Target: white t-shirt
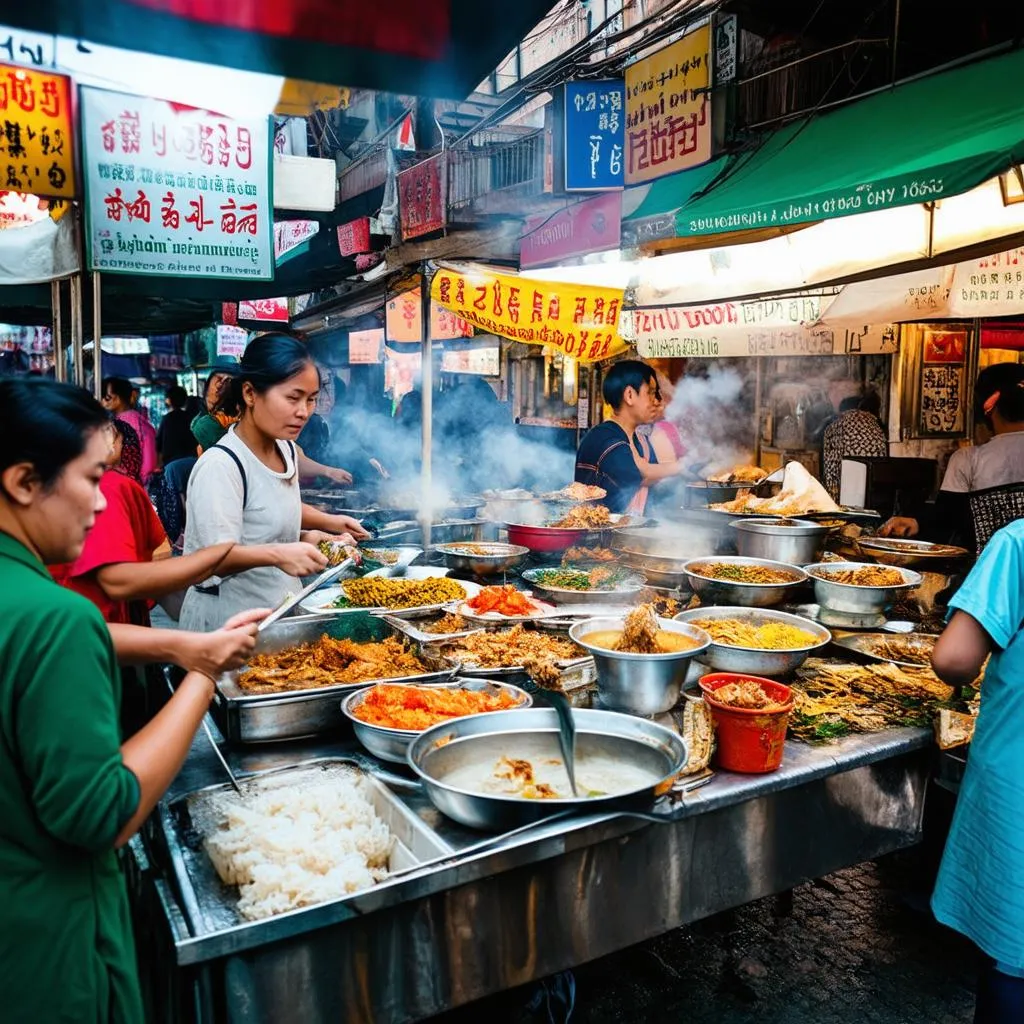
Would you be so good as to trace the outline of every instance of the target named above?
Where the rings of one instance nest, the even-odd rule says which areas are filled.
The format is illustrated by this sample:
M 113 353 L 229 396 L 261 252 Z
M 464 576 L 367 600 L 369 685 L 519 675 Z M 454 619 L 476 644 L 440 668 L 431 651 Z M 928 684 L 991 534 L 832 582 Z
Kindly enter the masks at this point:
M 246 473 L 247 493 L 243 510 L 243 481 L 238 467 L 228 454 L 213 447 L 203 452 L 192 472 L 187 489 L 184 555 L 230 539 L 245 546 L 298 542 L 301 528 L 301 495 L 292 446 L 282 441 L 276 442 L 287 469 L 279 473 L 265 466 L 236 434 L 233 425 L 218 444 L 231 449 L 239 458 Z M 204 631 L 217 629 L 231 616 L 251 608 L 277 606 L 287 595 L 302 588 L 298 579 L 273 566 L 262 566 L 226 578 L 212 577 L 198 589 L 190 587 L 183 604 L 180 619 L 181 629 Z M 219 593 L 202 592 L 214 588 Z
M 983 445 L 959 449 L 950 457 L 940 490 L 957 493 L 969 493 L 989 488 L 1024 482 L 1024 431 L 997 435 Z

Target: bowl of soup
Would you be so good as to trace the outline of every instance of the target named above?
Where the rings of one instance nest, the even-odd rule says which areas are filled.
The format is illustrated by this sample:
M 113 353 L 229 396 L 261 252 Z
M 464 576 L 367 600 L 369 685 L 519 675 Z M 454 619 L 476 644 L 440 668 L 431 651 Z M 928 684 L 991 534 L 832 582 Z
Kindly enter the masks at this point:
M 631 647 L 625 617 L 587 619 L 571 627 L 570 637 L 593 657 L 596 666 L 598 695 L 603 708 L 646 717 L 663 713 L 676 706 L 691 661 L 708 649 L 712 640 L 704 630 L 668 619 L 657 619 L 657 631 L 646 638 L 642 651 Z

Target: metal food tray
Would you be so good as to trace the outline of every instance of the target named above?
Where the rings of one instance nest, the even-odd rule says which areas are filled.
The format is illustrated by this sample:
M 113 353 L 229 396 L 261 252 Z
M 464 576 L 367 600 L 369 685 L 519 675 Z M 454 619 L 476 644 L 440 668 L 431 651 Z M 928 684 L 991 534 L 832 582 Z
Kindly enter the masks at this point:
M 227 741 L 238 743 L 257 743 L 308 737 L 347 728 L 347 723 L 340 709 L 341 700 L 348 693 L 376 682 L 403 682 L 423 685 L 446 682 L 455 675 L 455 669 L 445 662 L 436 659 L 432 671 L 414 676 L 388 677 L 313 689 L 266 694 L 248 694 L 238 686 L 237 677 L 245 668 L 225 674 L 218 679 L 211 713 Z M 363 612 L 362 616 L 303 616 L 279 621 L 260 634 L 257 642 L 256 653 L 273 653 L 301 643 L 315 641 L 324 635 L 361 642 L 380 640 L 397 632 L 382 619 Z M 420 653 L 423 660 L 430 661 L 429 655 Z
M 234 795 L 230 783 L 202 789 L 159 807 L 160 827 L 173 865 L 177 891 L 192 934 L 206 934 L 245 925 L 259 927 L 263 922 L 247 922 L 238 912 L 238 889 L 222 883 L 203 845 L 205 836 L 196 825 L 216 797 Z M 248 782 L 270 781 L 274 785 L 292 785 L 314 780 L 325 772 L 351 772 L 363 778 L 368 788 L 367 793 L 378 815 L 392 833 L 395 842 L 387 865 L 390 871 L 399 871 L 451 853 L 453 848 L 424 823 L 379 780 L 350 760 L 327 758 L 307 761 L 294 766 L 257 773 L 240 779 L 244 792 Z M 334 903 L 355 897 L 369 890 L 362 890 Z

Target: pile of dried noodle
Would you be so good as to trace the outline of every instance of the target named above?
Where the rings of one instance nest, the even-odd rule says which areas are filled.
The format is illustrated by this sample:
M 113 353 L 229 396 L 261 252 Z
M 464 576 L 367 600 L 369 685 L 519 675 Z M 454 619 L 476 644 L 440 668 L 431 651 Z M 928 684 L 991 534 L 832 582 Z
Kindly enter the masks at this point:
M 398 609 L 438 605 L 466 598 L 465 588 L 456 581 L 445 577 L 434 577 L 421 580 L 380 577 L 366 577 L 342 581 L 342 587 L 347 603 L 356 607 Z
M 789 724 L 790 734 L 808 741 L 820 741 L 856 732 L 873 732 L 904 726 L 928 727 L 938 707 L 951 699 L 955 691 L 926 669 L 905 669 L 889 664 L 862 666 L 821 659 L 810 659 L 796 673 L 797 678 L 792 687 L 795 703 Z
M 817 645 L 820 640 L 815 634 L 785 622 L 770 620 L 758 625 L 752 621 L 739 619 L 700 619 L 689 623 L 708 632 L 714 642 L 722 645 L 762 650 L 798 650 Z
M 237 678 L 240 689 L 251 694 L 263 694 L 317 688 L 416 675 L 428 671 L 427 667 L 397 638 L 389 638 L 379 642 L 363 643 L 323 636 L 314 643 L 305 643 L 276 653 L 255 655 L 251 658 L 247 669 Z

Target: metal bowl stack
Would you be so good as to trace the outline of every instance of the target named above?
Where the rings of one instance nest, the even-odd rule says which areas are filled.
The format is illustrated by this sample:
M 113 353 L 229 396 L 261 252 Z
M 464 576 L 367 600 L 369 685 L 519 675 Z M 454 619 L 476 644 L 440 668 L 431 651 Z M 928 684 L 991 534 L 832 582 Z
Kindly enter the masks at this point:
M 689 561 L 684 566 L 691 588 L 705 604 L 724 605 L 737 605 L 747 607 L 770 607 L 781 603 L 808 579 L 807 573 L 794 565 L 765 559 L 733 556 L 710 556 Z M 769 569 L 792 576 L 791 581 L 776 583 L 747 583 L 733 580 L 714 578 L 696 573 L 695 568 L 710 564 Z
M 800 648 L 784 650 L 733 646 L 712 640 L 706 652 L 702 654 L 700 660 L 717 671 L 774 677 L 786 675 L 800 666 L 812 653 L 828 644 L 832 638 L 829 630 L 815 622 L 787 613 L 766 609 L 755 609 L 734 606 L 698 608 L 678 613 L 673 621 L 689 624 L 699 620 L 732 619 L 747 621 L 756 626 L 773 621 L 794 626 L 814 636 L 816 642 Z
M 750 518 L 731 523 L 731 527 L 736 533 L 737 550 L 741 556 L 770 560 L 801 566 L 816 562 L 820 558 L 830 531 L 828 527 L 806 520 L 781 518 L 769 519 Z
M 918 573 L 902 567 L 887 566 L 904 578 L 901 584 L 889 586 L 871 586 L 836 582 L 822 577 L 819 573 L 829 573 L 862 569 L 878 569 L 877 565 L 866 563 L 844 562 L 828 562 L 809 565 L 805 568 L 814 583 L 815 599 L 823 609 L 851 615 L 864 616 L 881 614 L 894 603 L 901 592 L 914 589 L 922 584 L 922 576 Z
M 530 549 L 524 546 L 494 542 L 478 543 L 470 542 L 460 543 L 456 542 L 438 545 L 436 549 L 441 553 L 448 568 L 471 573 L 482 577 L 504 574 L 518 567 L 530 555 Z
M 383 760 L 401 763 L 406 763 L 409 745 L 425 730 L 409 730 L 389 728 L 371 724 L 361 720 L 355 712 L 374 686 L 369 686 L 349 695 L 341 704 L 342 713 L 352 724 L 356 737 L 370 753 Z M 529 693 L 513 685 L 481 679 L 462 679 L 430 689 L 460 689 L 477 692 L 482 692 L 497 696 L 504 694 L 514 697 L 518 702 L 517 710 L 533 707 L 533 700 Z M 394 683 L 380 685 L 403 686 L 400 680 Z
M 621 631 L 624 627 L 624 618 L 596 618 L 574 625 L 569 632 L 570 638 L 591 654 L 596 665 L 598 694 L 604 708 L 642 716 L 650 716 L 670 710 L 678 701 L 690 662 L 709 648 L 712 639 L 702 629 L 670 620 L 658 619 L 659 629 L 685 636 L 696 642 L 695 646 L 684 651 L 655 654 L 643 654 L 615 651 L 587 643 L 585 637 L 601 631 Z

